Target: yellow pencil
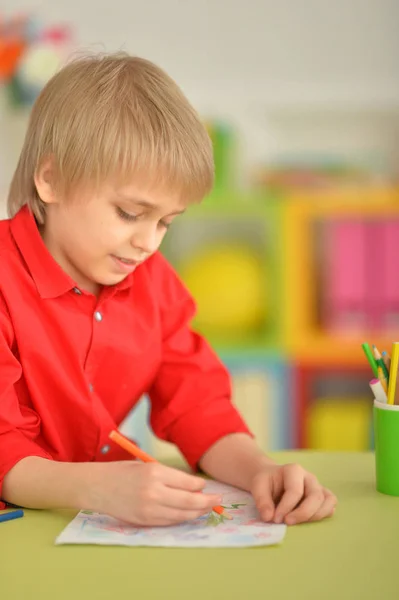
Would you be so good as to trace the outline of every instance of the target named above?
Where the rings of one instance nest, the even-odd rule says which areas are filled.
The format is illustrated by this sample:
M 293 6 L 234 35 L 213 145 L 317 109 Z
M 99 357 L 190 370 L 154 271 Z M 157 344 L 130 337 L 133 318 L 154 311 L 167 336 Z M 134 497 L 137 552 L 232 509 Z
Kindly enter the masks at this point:
M 397 378 L 399 363 L 399 342 L 393 342 L 391 357 L 390 374 L 388 390 L 388 404 L 394 405 L 395 401 L 395 397 L 399 397 L 399 390 L 397 390 Z

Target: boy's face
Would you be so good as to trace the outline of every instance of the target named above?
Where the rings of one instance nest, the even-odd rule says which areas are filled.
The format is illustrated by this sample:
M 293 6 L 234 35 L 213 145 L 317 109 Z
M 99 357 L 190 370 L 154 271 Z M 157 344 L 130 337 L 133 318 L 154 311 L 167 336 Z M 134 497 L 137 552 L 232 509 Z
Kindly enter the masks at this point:
M 159 247 L 168 227 L 176 216 L 185 211 L 185 205 L 178 195 L 170 194 L 157 190 L 148 191 L 144 188 L 132 184 L 119 188 L 106 184 L 98 193 L 88 192 L 76 193 L 66 201 L 61 201 L 52 195 L 47 201 L 41 196 L 46 203 L 46 222 L 42 232 L 43 239 L 50 252 L 63 269 L 74 279 L 79 287 L 93 293 L 97 294 L 101 285 L 113 285 L 119 283 L 141 263 L 152 255 Z

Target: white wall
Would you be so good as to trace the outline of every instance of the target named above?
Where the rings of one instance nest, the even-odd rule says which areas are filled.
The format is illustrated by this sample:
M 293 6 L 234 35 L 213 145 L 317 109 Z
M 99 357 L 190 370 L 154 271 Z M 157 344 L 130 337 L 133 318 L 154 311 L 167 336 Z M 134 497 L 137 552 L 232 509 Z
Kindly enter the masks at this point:
M 160 63 L 192 93 L 201 98 L 215 91 L 222 94 L 232 91 L 240 95 L 254 94 L 260 89 L 263 93 L 280 96 L 290 87 L 307 92 L 307 86 L 337 90 L 341 93 L 356 94 L 359 88 L 375 94 L 378 87 L 388 92 L 399 91 L 399 75 L 397 61 L 399 54 L 399 3 L 395 0 L 281 0 L 170 0 L 117 0 L 107 3 L 96 0 L 70 0 L 66 2 L 49 0 L 2 0 L 1 5 L 6 11 L 36 9 L 50 22 L 68 20 L 75 24 L 77 36 L 84 46 L 94 45 L 110 50 L 125 48 L 134 53 L 142 54 Z
M 74 25 L 77 39 L 81 47 L 99 50 L 126 49 L 132 53 L 148 57 L 169 71 L 203 114 L 231 116 L 236 122 L 243 139 L 242 147 L 248 163 L 289 149 L 332 150 L 345 147 L 349 152 L 363 149 L 391 152 L 399 108 L 399 37 L 398 33 L 399 7 L 397 0 L 271 0 L 177 0 L 115 0 L 105 3 L 96 0 L 1 0 L 1 11 L 33 10 L 47 22 L 69 21 Z M 0 117 L 0 162 L 7 155 L 6 166 L 0 164 L 0 187 L 6 187 L 21 141 L 21 128 L 2 113 Z M 10 134 L 12 138 L 11 151 L 9 147 Z

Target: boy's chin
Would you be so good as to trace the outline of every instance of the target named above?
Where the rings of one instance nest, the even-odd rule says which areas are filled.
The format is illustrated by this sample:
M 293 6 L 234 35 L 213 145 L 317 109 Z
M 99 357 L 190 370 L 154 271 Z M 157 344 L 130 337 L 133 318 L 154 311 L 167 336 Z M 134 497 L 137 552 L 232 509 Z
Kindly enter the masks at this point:
M 109 274 L 111 275 L 104 276 L 100 282 L 98 283 L 101 285 L 105 286 L 109 286 L 116 285 L 121 282 L 128 277 L 128 274 Z
M 102 286 L 111 286 L 116 285 L 124 280 L 129 274 L 105 273 L 100 274 L 96 273 L 91 277 L 91 281 L 95 282 L 95 285 Z

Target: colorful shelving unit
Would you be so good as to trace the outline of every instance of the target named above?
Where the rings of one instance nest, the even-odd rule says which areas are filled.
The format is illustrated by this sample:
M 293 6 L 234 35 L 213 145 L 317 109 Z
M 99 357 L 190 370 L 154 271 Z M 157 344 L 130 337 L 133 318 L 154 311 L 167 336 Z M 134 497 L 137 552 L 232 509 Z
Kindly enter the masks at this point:
M 263 450 L 268 451 L 294 447 L 295 435 L 294 420 L 292 412 L 296 408 L 290 400 L 293 396 L 291 370 L 285 361 L 275 356 L 255 350 L 247 352 L 234 352 L 221 355 L 221 359 L 230 371 L 232 382 L 232 402 L 245 417 L 249 427 Z M 149 428 L 149 400 L 144 396 L 121 428 L 124 434 L 133 439 L 146 451 L 154 455 L 160 460 L 175 459 L 179 453 L 173 445 L 157 440 Z
M 232 381 L 232 398 L 265 450 L 298 448 L 362 450 L 372 447 L 370 373 L 361 348 L 362 342 L 374 343 L 381 349 L 389 350 L 395 337 L 395 325 L 399 326 L 399 278 L 396 286 L 396 230 L 399 236 L 399 188 L 376 184 L 359 173 L 351 180 L 346 169 L 329 169 L 316 181 L 334 184 L 319 191 L 281 191 L 282 173 L 268 179 L 267 191 L 240 192 L 235 177 L 235 134 L 224 123 L 209 123 L 208 128 L 215 150 L 216 179 L 214 192 L 198 206 L 193 206 L 174 222 L 161 248 L 197 301 L 198 314 L 191 325 L 205 336 L 228 368 Z M 155 439 L 148 427 L 148 402 L 144 399 L 128 420 L 127 430 L 149 451 L 161 457 L 176 456 L 174 448 Z M 390 319 L 382 327 L 374 315 L 386 314 L 384 302 L 390 303 Z
M 319 450 L 352 451 L 365 451 L 373 447 L 372 428 L 372 406 L 367 382 L 370 377 L 368 368 L 363 365 L 357 367 L 345 365 L 341 362 L 334 364 L 312 364 L 298 363 L 293 370 L 293 386 L 295 390 L 296 413 L 298 418 L 297 422 L 295 447 Z
M 199 206 L 191 207 L 184 216 L 175 221 L 162 247 L 163 252 L 180 274 L 198 302 L 198 316 L 193 325 L 200 330 L 221 353 L 230 348 L 244 352 L 248 349 L 257 348 L 263 352 L 267 349 L 275 350 L 280 345 L 282 319 L 280 302 L 284 262 L 282 240 L 278 233 L 281 228 L 281 214 L 279 202 L 270 197 L 266 203 L 264 197 L 253 195 L 239 195 L 235 192 L 212 195 Z M 256 313 L 248 319 L 248 327 L 235 326 L 243 317 L 243 313 Z M 190 271 L 190 263 L 196 263 L 197 274 Z M 248 256 L 240 261 L 240 253 L 248 250 Z M 221 322 L 220 328 L 214 325 L 217 319 Z M 251 265 L 251 254 L 256 264 Z M 220 311 L 225 313 L 222 319 Z M 237 315 L 237 323 L 233 320 Z
M 343 217 L 355 219 L 360 217 L 371 220 L 388 219 L 397 219 L 399 215 L 399 194 L 397 189 L 383 189 L 352 192 L 330 193 L 308 196 L 291 196 L 282 207 L 284 235 L 285 261 L 284 291 L 282 297 L 284 326 L 284 342 L 288 355 L 296 359 L 307 359 L 324 363 L 339 360 L 344 364 L 358 364 L 362 359 L 360 344 L 366 339 L 371 339 L 378 347 L 391 347 L 393 334 L 383 334 L 374 330 L 366 330 L 356 335 L 333 335 L 320 326 L 318 316 L 319 312 L 318 297 L 320 290 L 320 273 L 324 266 L 319 261 L 316 231 L 317 224 L 337 220 Z M 379 249 L 377 245 L 372 250 L 378 258 Z M 374 293 L 370 286 L 370 294 Z
M 293 391 L 291 369 L 290 365 L 282 358 L 257 351 L 251 351 L 244 354 L 232 354 L 221 357 L 232 375 L 233 401 L 245 418 L 251 430 L 256 437 L 260 446 L 266 451 L 294 447 L 295 421 L 295 407 L 291 401 Z
M 201 205 L 192 208 L 174 224 L 161 250 L 174 266 L 189 288 L 194 280 L 190 275 L 186 281 L 190 260 L 196 261 L 200 252 L 228 245 L 251 248 L 262 265 L 259 284 L 264 293 L 265 309 L 259 327 L 244 333 L 241 329 L 219 333 L 203 316 L 199 302 L 198 317 L 192 325 L 206 336 L 229 370 L 232 378 L 233 399 L 253 430 L 265 450 L 292 448 L 320 448 L 326 450 L 363 450 L 373 447 L 371 424 L 371 393 L 368 386 L 371 375 L 361 348 L 362 341 L 378 344 L 379 350 L 389 349 L 396 336 L 395 329 L 384 333 L 371 329 L 341 333 L 330 329 L 323 321 L 320 304 L 323 293 L 325 263 L 321 248 L 324 241 L 325 227 L 342 219 L 392 222 L 399 219 L 399 190 L 387 189 L 288 195 L 278 198 L 260 194 L 248 195 L 219 191 Z M 217 279 L 209 274 L 217 263 L 216 257 L 214 262 L 197 262 L 203 271 L 199 276 L 202 283 L 193 286 L 202 296 L 205 291 L 217 303 L 217 285 L 224 285 L 217 309 L 227 307 L 225 303 L 245 297 L 245 277 L 224 280 L 223 263 L 218 264 Z M 145 425 L 148 418 L 148 407 L 144 401 L 132 419 L 134 435 L 146 449 L 162 457 L 174 456 L 176 451 L 172 446 L 156 441 Z M 367 252 L 377 258 L 373 264 L 378 265 L 380 246 L 371 246 Z

